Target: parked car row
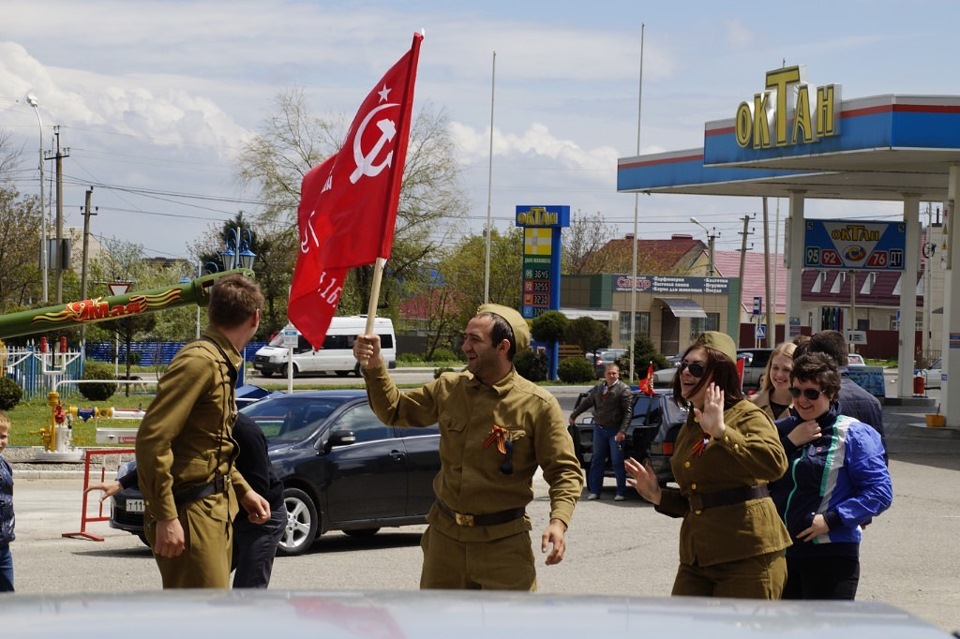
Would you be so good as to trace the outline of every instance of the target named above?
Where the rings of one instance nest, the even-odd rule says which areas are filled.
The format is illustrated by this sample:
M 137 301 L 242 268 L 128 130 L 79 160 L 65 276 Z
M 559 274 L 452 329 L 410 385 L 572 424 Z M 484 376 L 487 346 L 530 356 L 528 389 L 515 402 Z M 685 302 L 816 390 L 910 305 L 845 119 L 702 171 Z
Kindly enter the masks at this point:
M 770 348 L 756 348 L 752 349 L 738 349 L 738 359 L 743 360 L 743 389 L 749 392 L 755 391 L 759 388 L 762 376 L 772 351 Z M 676 371 L 682 358 L 679 354 L 669 358 L 672 367 L 659 370 L 654 372 L 654 384 L 655 388 L 664 387 L 669 387 L 673 385 Z

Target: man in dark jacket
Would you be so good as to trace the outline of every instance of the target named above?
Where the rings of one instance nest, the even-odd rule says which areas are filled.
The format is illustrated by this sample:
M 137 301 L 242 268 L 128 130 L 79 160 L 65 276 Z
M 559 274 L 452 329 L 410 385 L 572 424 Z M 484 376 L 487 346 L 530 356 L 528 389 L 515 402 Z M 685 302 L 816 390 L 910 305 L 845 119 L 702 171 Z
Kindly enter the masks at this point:
M 605 366 L 604 380 L 593 387 L 571 414 L 569 420 L 570 426 L 574 425 L 576 417 L 593 406 L 594 433 L 591 464 L 588 473 L 587 482 L 589 494 L 587 500 L 594 500 L 599 498 L 603 485 L 604 472 L 607 458 L 611 460 L 617 484 L 615 501 L 625 500 L 626 484 L 626 476 L 622 443 L 631 419 L 635 395 L 628 386 L 619 380 L 620 369 L 616 363 Z
M 254 490 L 269 502 L 271 513 L 270 519 L 261 525 L 250 522 L 247 518 L 239 517 L 233 521 L 234 532 L 233 563 L 235 570 L 232 588 L 267 588 L 270 580 L 276 551 L 287 524 L 287 512 L 283 496 L 283 485 L 274 472 L 267 453 L 267 443 L 263 431 L 250 417 L 240 412 L 234 425 L 233 436 L 239 447 L 239 454 L 236 460 L 236 467 Z
M 849 377 L 848 364 L 848 345 L 841 332 L 833 330 L 826 330 L 814 334 L 807 343 L 798 347 L 794 354 L 794 360 L 807 352 L 819 352 L 828 355 L 837 366 L 841 376 L 841 385 L 838 397 L 839 413 L 871 426 L 879 433 L 884 450 L 884 461 L 889 462 L 883 424 L 882 407 L 878 399 L 860 386 Z

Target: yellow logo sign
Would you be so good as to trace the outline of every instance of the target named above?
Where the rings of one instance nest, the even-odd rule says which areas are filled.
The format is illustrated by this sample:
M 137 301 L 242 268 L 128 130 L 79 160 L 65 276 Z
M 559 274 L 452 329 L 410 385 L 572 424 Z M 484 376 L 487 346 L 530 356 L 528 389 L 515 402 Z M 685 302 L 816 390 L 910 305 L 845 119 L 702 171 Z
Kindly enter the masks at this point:
M 762 149 L 812 143 L 824 138 L 839 135 L 839 125 L 840 85 L 833 84 L 816 87 L 808 84 L 805 79 L 805 66 L 793 66 L 767 72 L 765 85 L 766 90 L 754 95 L 753 103 L 742 102 L 736 111 L 735 125 L 737 144 L 743 148 Z

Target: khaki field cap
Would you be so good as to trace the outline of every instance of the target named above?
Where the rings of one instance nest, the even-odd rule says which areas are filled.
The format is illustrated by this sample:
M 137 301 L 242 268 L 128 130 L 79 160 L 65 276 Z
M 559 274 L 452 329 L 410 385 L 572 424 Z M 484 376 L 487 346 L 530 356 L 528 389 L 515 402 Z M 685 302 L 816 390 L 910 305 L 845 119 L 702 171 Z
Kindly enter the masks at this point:
M 498 315 L 504 318 L 511 326 L 514 334 L 515 339 L 516 351 L 519 352 L 524 350 L 530 346 L 530 331 L 529 326 L 526 321 L 519 312 L 514 309 L 502 305 L 494 304 L 484 304 L 478 308 L 477 313 L 489 313 Z
M 695 344 L 711 348 L 721 352 L 735 363 L 737 360 L 737 353 L 735 345 L 731 337 L 726 334 L 715 331 L 706 331 L 697 340 Z

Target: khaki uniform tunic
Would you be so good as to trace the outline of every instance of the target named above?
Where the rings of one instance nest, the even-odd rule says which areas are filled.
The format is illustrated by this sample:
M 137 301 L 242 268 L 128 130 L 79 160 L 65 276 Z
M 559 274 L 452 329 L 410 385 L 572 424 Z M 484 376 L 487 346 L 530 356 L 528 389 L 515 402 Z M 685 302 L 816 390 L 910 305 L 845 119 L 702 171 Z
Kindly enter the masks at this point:
M 679 489 L 663 489 L 658 511 L 676 517 L 683 517 L 679 551 L 681 564 L 707 567 L 783 550 L 792 543 L 770 497 L 696 511 L 690 509 L 688 497 L 695 494 L 713 493 L 768 483 L 781 477 L 787 469 L 787 460 L 776 429 L 769 417 L 758 407 L 747 400 L 742 400 L 724 412 L 725 433 L 722 439 L 710 441 L 701 455 L 693 454 L 694 445 L 703 439 L 703 432 L 694 419 L 693 410 L 678 434 L 671 464 Z
M 156 397 L 149 407 L 138 431 L 136 445 L 138 483 L 145 500 L 145 531 L 149 541 L 154 544 L 157 520 L 179 518 L 185 534 L 185 551 L 177 558 L 156 557 L 165 588 L 229 587 L 232 520 L 238 509 L 237 500 L 251 488 L 231 464 L 237 453 L 231 434 L 236 411 L 229 369 L 215 345 L 199 340 L 188 344 L 179 351 L 160 380 Z M 193 502 L 176 505 L 174 494 L 212 482 L 219 471 L 233 488 Z M 235 366 L 241 364 L 241 356 L 233 345 L 218 331 L 210 327 L 204 334 L 217 342 Z
M 441 468 L 434 481 L 435 495 L 452 510 L 476 515 L 526 507 L 534 497 L 532 479 L 538 466 L 543 469 L 543 477 L 549 485 L 550 516 L 569 524 L 583 485 L 583 474 L 574 453 L 572 440 L 565 429 L 562 410 L 552 395 L 517 374 L 515 369 L 493 387 L 482 384 L 469 373 L 448 373 L 416 390 L 400 393 L 385 368 L 364 368 L 367 391 L 373 410 L 384 423 L 404 427 L 423 427 L 439 423 Z M 428 516 L 431 529 L 457 542 L 488 542 L 530 532 L 532 525 L 527 516 L 502 524 L 490 526 L 461 527 L 434 505 Z M 494 444 L 483 447 L 495 424 L 507 430 L 505 438 L 513 443 L 512 474 L 500 472 L 504 457 Z M 532 552 L 529 557 L 532 572 Z

